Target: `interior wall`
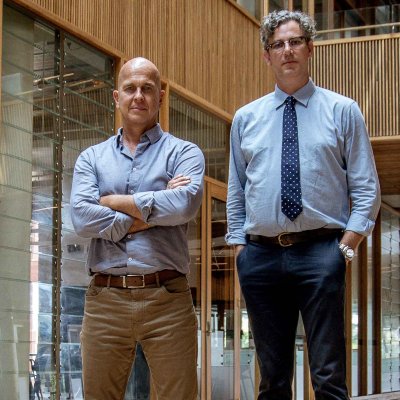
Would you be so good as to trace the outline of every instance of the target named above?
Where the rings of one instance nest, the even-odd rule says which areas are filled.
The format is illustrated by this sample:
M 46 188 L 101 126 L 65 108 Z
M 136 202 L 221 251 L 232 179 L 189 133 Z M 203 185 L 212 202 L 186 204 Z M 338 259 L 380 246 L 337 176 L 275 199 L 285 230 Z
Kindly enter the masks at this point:
M 238 107 L 262 95 L 273 88 L 270 73 L 262 58 L 262 50 L 259 38 L 259 26 L 230 3 L 224 0 L 154 0 L 150 1 L 128 0 L 92 0 L 88 2 L 79 2 L 78 8 L 76 0 L 55 1 L 51 0 L 16 0 L 12 2 L 21 5 L 69 30 L 75 34 L 102 45 L 109 50 L 114 49 L 129 58 L 140 55 L 149 58 L 158 66 L 163 77 L 180 85 L 225 111 L 233 114 Z

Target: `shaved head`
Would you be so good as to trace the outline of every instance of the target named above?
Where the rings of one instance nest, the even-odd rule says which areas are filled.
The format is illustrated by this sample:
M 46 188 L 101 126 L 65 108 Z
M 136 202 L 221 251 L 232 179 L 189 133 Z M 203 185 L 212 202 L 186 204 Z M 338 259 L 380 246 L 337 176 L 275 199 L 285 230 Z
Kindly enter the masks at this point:
M 126 62 L 121 68 L 118 78 L 118 89 L 113 91 L 113 95 L 117 108 L 121 111 L 123 129 L 125 136 L 132 134 L 137 138 L 147 130 L 156 125 L 158 120 L 158 113 L 161 105 L 164 92 L 161 87 L 160 73 L 155 65 L 147 59 L 142 57 L 137 57 Z
M 146 74 L 153 79 L 156 84 L 158 89 L 161 89 L 161 80 L 159 71 L 155 64 L 149 60 L 145 58 L 141 57 L 136 57 L 126 62 L 122 67 L 119 73 L 118 80 L 119 87 L 123 81 L 127 76 L 133 73 L 142 71 L 147 73 Z

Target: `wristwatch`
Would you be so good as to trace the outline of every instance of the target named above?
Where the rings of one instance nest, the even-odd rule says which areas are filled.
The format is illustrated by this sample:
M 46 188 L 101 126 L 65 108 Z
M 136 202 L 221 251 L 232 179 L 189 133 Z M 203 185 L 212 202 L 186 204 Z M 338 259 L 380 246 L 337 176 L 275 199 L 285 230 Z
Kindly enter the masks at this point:
M 353 249 L 349 246 L 343 243 L 340 243 L 339 246 L 339 248 L 344 256 L 346 260 L 350 261 L 353 259 L 354 255 L 355 254 Z

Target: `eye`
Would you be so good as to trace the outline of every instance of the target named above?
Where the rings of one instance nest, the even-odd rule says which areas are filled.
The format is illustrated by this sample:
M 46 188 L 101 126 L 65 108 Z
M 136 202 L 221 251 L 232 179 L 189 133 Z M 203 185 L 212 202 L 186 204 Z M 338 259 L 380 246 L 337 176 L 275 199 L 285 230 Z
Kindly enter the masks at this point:
M 299 38 L 294 38 L 290 39 L 289 43 L 291 47 L 296 47 L 300 46 L 303 42 L 303 38 L 301 37 L 297 37 Z
M 154 88 L 150 85 L 145 85 L 142 87 L 142 91 L 147 93 L 152 91 L 153 89 Z
M 131 93 L 136 89 L 132 86 L 128 86 L 124 88 L 124 91 L 128 93 Z
M 270 48 L 273 50 L 278 50 L 283 48 L 284 46 L 284 42 L 282 41 L 277 41 L 270 44 Z

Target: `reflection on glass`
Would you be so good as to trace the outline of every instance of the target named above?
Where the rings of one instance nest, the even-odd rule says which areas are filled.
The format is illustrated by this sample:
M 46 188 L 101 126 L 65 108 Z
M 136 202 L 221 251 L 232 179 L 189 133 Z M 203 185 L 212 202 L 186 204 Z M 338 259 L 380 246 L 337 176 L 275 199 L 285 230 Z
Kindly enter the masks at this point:
M 83 311 L 84 289 L 88 280 L 84 268 L 87 242 L 77 239 L 72 230 L 68 205 L 73 165 L 80 151 L 112 134 L 114 117 L 111 90 L 113 86 L 112 60 L 68 37 L 4 5 L 2 31 L 2 100 L 0 142 L 0 280 L 0 352 L 2 360 L 0 378 L 1 396 L 8 399 L 28 399 L 37 396 L 48 398 L 82 398 L 79 336 Z M 59 360 L 61 371 L 56 369 Z
M 295 345 L 295 358 L 294 391 L 294 395 L 296 400 L 304 400 L 304 370 L 305 366 L 304 359 L 305 354 L 304 349 L 304 342 L 303 342 L 305 338 L 297 335 Z
M 212 237 L 211 290 L 211 377 L 212 393 L 211 398 L 214 400 L 230 400 L 234 398 L 234 288 L 234 261 L 231 250 L 226 244 L 224 238 L 227 230 L 226 211 L 226 206 L 225 202 L 212 198 L 212 217 L 211 221 Z
M 358 349 L 359 335 L 359 304 L 358 300 L 359 296 L 359 271 L 360 271 L 357 251 L 355 255 L 351 264 L 352 284 L 352 314 L 351 319 L 352 333 L 351 331 L 352 339 L 352 349 L 351 353 L 352 361 L 352 379 L 351 388 L 352 396 L 358 396 L 358 377 L 359 359 L 358 355 L 359 347 Z
M 208 176 L 223 182 L 227 182 L 228 167 L 227 162 L 229 131 L 228 125 L 214 116 L 210 115 L 188 103 L 174 94 L 170 94 L 170 131 L 173 135 L 182 139 L 187 140 L 196 144 L 201 148 L 205 157 L 206 164 L 205 173 Z
M 201 345 L 202 341 L 201 332 L 201 312 L 203 306 L 201 302 L 202 287 L 201 284 L 201 269 L 202 265 L 201 250 L 201 213 L 199 211 L 195 219 L 189 222 L 188 235 L 188 240 L 190 260 L 190 271 L 188 278 L 190 288 L 192 295 L 195 311 L 198 321 L 198 329 L 197 333 L 198 341 L 198 354 L 197 363 L 198 381 L 199 395 L 201 386 L 200 380 L 202 367 L 201 362 L 201 355 L 202 349 Z
M 242 295 L 241 300 L 241 324 L 240 335 L 241 349 L 240 353 L 241 373 L 240 377 L 241 381 L 240 398 L 244 400 L 253 400 L 255 391 L 255 350 L 254 341 L 251 333 L 249 320 L 244 300 Z
M 381 226 L 382 266 L 382 391 L 387 392 L 400 390 L 400 360 L 399 356 L 400 352 L 400 304 L 399 300 L 400 284 L 400 217 L 382 208 L 381 215 L 382 222 Z
M 111 96 L 113 87 L 113 74 L 112 63 L 110 59 L 67 35 L 62 42 L 64 51 L 63 66 L 63 109 L 61 129 L 63 147 L 62 158 L 63 165 L 62 194 L 63 207 L 62 212 L 62 230 L 61 247 L 62 251 L 61 270 L 61 318 L 60 327 L 61 347 L 60 360 L 62 376 L 60 387 L 62 393 L 71 398 L 82 398 L 81 361 L 79 347 L 86 287 L 90 280 L 85 269 L 85 265 L 89 243 L 89 239 L 81 238 L 76 235 L 71 223 L 69 202 L 73 169 L 77 158 L 80 152 L 89 146 L 105 140 L 113 133 L 113 101 Z M 128 389 L 126 399 L 137 399 L 133 395 L 133 391 Z
M 288 9 L 288 0 L 268 0 L 268 8 L 269 12 L 276 11 L 284 9 Z
M 330 30 L 332 32 L 325 32 L 318 34 L 318 39 L 333 39 L 394 33 L 400 31 L 400 26 L 391 23 L 398 23 L 400 19 L 400 4 L 393 4 L 399 2 L 394 2 L 389 0 L 379 1 L 372 1 L 367 4 L 364 2 L 353 3 L 349 2 L 329 2 L 321 0 L 315 0 L 315 16 L 318 31 Z M 332 31 L 336 29 L 344 29 L 343 31 L 333 32 Z M 366 26 L 366 28 L 361 27 Z
M 262 17 L 262 9 L 263 1 L 261 0 L 236 0 L 238 4 L 245 8 L 250 14 L 259 19 Z

